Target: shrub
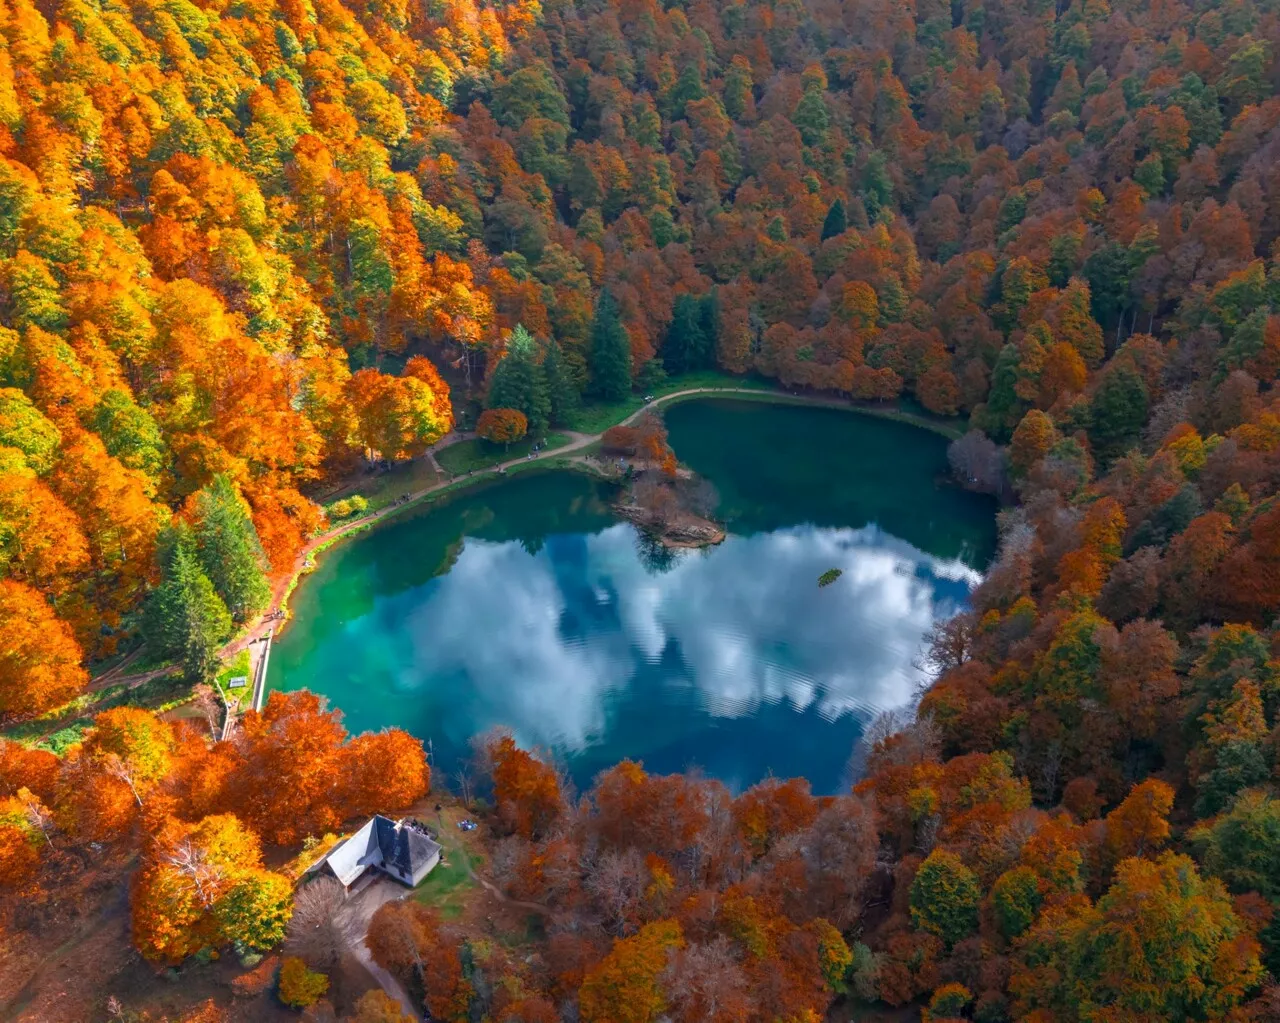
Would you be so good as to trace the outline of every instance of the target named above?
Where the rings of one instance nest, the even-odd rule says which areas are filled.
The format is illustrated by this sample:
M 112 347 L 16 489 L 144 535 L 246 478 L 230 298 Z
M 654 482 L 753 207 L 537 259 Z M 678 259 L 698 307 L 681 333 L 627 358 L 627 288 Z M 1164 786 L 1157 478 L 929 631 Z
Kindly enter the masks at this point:
M 231 985 L 233 992 L 236 996 L 250 998 L 258 996 L 269 988 L 281 961 L 275 955 L 262 960 L 255 966 L 247 972 L 233 979 Z
M 339 500 L 329 506 L 328 512 L 331 519 L 342 519 L 361 514 L 367 510 L 368 504 L 367 499 L 359 494 Z
M 328 991 L 329 979 L 325 974 L 309 970 L 301 959 L 296 957 L 288 957 L 284 961 L 279 973 L 278 992 L 280 1000 L 286 1005 L 296 1008 L 305 1008 L 315 1003 Z

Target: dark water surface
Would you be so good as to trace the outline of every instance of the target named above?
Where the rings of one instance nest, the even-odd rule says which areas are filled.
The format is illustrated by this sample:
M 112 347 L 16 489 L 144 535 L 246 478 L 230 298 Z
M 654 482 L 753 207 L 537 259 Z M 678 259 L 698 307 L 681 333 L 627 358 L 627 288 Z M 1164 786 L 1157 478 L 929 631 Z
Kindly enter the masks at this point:
M 291 599 L 295 616 L 271 652 L 269 685 L 281 689 L 309 688 L 331 698 L 353 733 L 395 724 L 433 742 L 438 770 L 451 773 L 473 735 L 499 723 L 513 728 L 519 741 L 553 750 L 583 787 L 598 771 L 628 756 L 658 773 L 698 766 L 738 790 L 768 775 L 808 777 L 818 793 L 844 785 L 849 755 L 870 715 L 908 701 L 919 674 L 913 664 L 930 623 L 962 607 L 994 549 L 994 504 L 937 482 L 946 469 L 945 439 L 910 426 L 834 410 L 703 399 L 674 406 L 665 415 L 672 443 L 681 461 L 716 485 L 728 540 L 714 549 L 666 556 L 609 513 L 610 486 L 571 472 L 530 473 L 479 486 L 441 505 L 409 512 L 325 554 Z M 817 578 L 830 567 L 844 571 L 836 583 L 819 589 Z

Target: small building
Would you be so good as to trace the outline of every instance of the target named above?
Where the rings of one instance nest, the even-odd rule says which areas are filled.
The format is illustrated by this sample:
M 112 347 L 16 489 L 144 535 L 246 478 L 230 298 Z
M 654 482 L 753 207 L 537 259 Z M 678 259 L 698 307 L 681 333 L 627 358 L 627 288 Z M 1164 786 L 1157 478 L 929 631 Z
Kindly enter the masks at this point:
M 338 845 L 312 867 L 312 871 L 328 869 L 347 889 L 371 868 L 380 871 L 410 887 L 418 885 L 440 861 L 441 847 L 418 821 L 407 819 L 395 821 L 381 815 L 375 815 L 353 835 Z

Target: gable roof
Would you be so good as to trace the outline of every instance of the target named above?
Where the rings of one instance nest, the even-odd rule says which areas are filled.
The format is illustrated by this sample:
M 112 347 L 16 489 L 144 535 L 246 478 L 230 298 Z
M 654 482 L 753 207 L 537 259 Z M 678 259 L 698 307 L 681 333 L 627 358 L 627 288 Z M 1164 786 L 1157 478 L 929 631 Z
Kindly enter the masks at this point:
M 375 817 L 370 819 L 363 827 L 326 857 L 325 861 L 338 879 L 344 886 L 348 886 L 358 878 L 369 865 L 380 866 L 383 858 L 374 823 L 380 818 Z
M 406 821 L 397 822 L 381 815 L 375 815 L 353 835 L 339 845 L 315 866 L 327 864 L 339 881 L 348 887 L 370 867 L 376 867 L 406 877 L 411 877 L 441 851 L 441 847 L 423 831 Z
M 373 820 L 383 861 L 387 869 L 392 869 L 403 875 L 412 876 L 420 866 L 424 865 L 440 852 L 441 847 L 424 832 L 406 821 L 394 822 L 378 814 Z

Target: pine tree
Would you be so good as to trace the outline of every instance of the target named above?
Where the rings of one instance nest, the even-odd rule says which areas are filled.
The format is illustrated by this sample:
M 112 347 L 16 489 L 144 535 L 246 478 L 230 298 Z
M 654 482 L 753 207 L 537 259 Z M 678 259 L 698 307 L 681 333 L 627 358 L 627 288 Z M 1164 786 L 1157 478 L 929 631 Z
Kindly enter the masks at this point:
M 549 343 L 544 359 L 542 368 L 545 375 L 547 393 L 550 409 L 550 419 L 553 425 L 566 426 L 579 405 L 580 397 L 577 387 L 565 362 L 558 342 L 553 339 Z
M 551 406 L 545 369 L 537 360 L 537 344 L 531 334 L 521 325 L 517 325 L 508 340 L 505 354 L 494 370 L 486 403 L 486 409 L 504 408 L 518 410 L 526 416 L 530 433 L 536 437 L 544 434 L 551 416 Z
M 619 306 L 616 300 L 607 290 L 602 290 L 596 306 L 591 329 L 591 370 L 593 391 L 605 401 L 621 401 L 629 394 L 631 387 L 631 355 L 629 338 L 621 322 Z
M 701 345 L 701 331 L 697 298 L 686 293 L 678 295 L 675 300 L 672 319 L 667 329 L 663 347 L 663 362 L 668 374 L 678 374 L 686 373 L 692 368 L 696 351 Z
M 838 236 L 846 231 L 848 226 L 847 214 L 843 200 L 837 197 L 828 209 L 824 222 L 820 239 L 824 241 L 830 238 Z
M 889 208 L 892 202 L 893 190 L 893 182 L 888 170 L 888 160 L 884 153 L 878 150 L 873 150 L 867 160 L 862 173 L 862 195 L 867 217 L 873 221 L 879 218 L 881 211 Z
M 218 663 L 218 648 L 232 630 L 231 615 L 200 566 L 194 538 L 185 527 L 170 532 L 164 543 L 166 550 L 163 582 L 152 593 L 145 610 L 143 633 L 149 643 L 161 656 L 181 656 L 187 680 L 195 682 L 206 681 L 214 672 Z
M 663 363 L 668 373 L 679 374 L 710 367 L 714 361 L 716 321 L 718 314 L 715 297 L 711 294 L 700 299 L 688 294 L 676 296 L 672 320 L 668 327 L 663 347 Z
M 221 599 L 238 622 L 243 622 L 267 604 L 270 598 L 270 589 L 265 576 L 265 557 L 256 531 L 247 509 L 234 484 L 226 474 L 218 474 L 196 497 L 197 520 L 196 537 L 200 563 Z
M 731 119 L 738 121 L 753 108 L 751 64 L 742 56 L 735 56 L 726 73 L 722 94 L 725 111 Z
M 1149 406 L 1148 391 L 1139 373 L 1127 364 L 1116 364 L 1102 378 L 1090 404 L 1090 422 L 1088 432 L 1096 456 L 1106 464 L 1121 455 L 1137 440 Z
M 720 329 L 720 303 L 717 291 L 713 290 L 701 298 L 699 304 L 699 319 L 704 341 L 701 353 L 701 367 L 713 369 L 716 365 L 716 350 Z
M 686 105 L 690 102 L 702 99 L 705 95 L 705 90 L 698 65 L 691 61 L 683 67 L 677 80 L 664 98 L 669 119 L 676 120 L 684 117 Z

